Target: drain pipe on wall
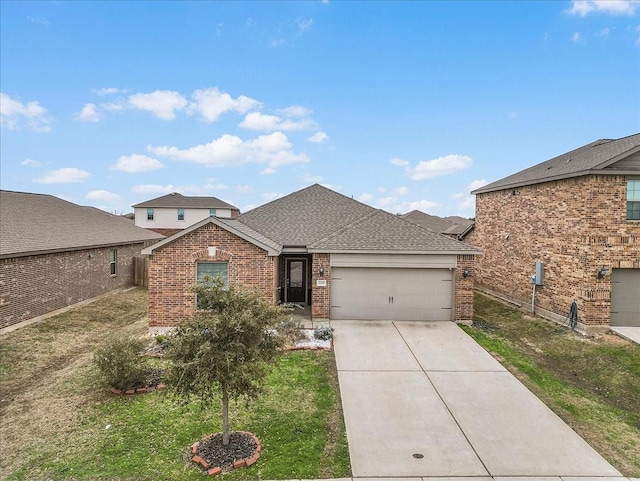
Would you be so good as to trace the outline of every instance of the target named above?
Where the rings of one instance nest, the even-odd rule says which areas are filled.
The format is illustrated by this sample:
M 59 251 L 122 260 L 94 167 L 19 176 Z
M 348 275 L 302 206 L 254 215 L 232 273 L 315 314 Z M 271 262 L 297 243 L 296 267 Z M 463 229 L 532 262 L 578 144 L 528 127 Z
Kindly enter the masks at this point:
M 532 314 L 535 314 L 535 302 L 536 286 L 542 286 L 544 278 L 544 264 L 541 262 L 536 262 L 535 269 L 536 267 L 536 272 L 530 276 L 531 282 L 533 286 L 532 294 L 531 309 Z
M 531 313 L 535 315 L 535 300 L 536 286 L 536 282 L 535 275 L 531 275 L 531 282 L 533 287 L 532 290 L 531 309 Z

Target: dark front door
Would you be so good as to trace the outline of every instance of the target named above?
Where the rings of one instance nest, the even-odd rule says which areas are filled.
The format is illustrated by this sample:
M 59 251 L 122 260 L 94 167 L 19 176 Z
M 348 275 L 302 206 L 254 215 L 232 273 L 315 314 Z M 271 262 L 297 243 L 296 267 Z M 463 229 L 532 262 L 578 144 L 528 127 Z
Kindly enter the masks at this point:
M 306 300 L 306 260 L 302 259 L 286 259 L 286 295 L 285 302 L 304 303 Z

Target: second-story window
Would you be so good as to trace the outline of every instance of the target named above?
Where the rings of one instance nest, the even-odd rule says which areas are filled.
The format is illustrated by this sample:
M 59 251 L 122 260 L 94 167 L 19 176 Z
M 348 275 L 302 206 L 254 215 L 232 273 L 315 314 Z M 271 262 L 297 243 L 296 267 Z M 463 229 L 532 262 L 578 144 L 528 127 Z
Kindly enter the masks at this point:
M 152 221 L 154 220 L 154 209 L 152 208 L 147 208 L 147 220 Z
M 217 210 L 215 208 L 211 208 L 210 210 L 209 208 L 209 215 L 212 216 L 216 216 L 217 214 Z
M 640 179 L 636 180 L 627 180 L 627 220 L 640 220 Z
M 184 209 L 180 208 L 178 208 L 177 211 L 177 220 L 180 221 L 184 221 L 185 219 L 185 214 Z

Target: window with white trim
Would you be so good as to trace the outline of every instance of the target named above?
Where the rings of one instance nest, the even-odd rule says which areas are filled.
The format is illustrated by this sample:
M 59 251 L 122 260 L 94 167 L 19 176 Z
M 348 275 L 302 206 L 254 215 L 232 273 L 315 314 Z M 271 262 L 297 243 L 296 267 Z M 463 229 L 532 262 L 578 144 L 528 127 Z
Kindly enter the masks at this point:
M 117 250 L 112 248 L 109 252 L 109 261 L 110 275 L 114 277 L 117 273 Z
M 184 221 L 185 219 L 185 213 L 183 208 L 178 208 L 177 211 L 177 220 L 180 221 Z
M 213 208 L 209 209 L 209 215 L 212 216 L 216 216 L 217 214 L 217 209 Z
M 201 283 L 207 279 L 221 278 L 226 288 L 228 285 L 228 262 L 196 262 L 196 277 L 197 283 Z M 199 308 L 198 301 L 196 298 L 196 304 Z
M 635 180 L 627 180 L 627 220 L 640 220 L 640 179 Z
M 154 208 L 147 208 L 147 220 L 149 221 L 153 221 L 154 219 Z

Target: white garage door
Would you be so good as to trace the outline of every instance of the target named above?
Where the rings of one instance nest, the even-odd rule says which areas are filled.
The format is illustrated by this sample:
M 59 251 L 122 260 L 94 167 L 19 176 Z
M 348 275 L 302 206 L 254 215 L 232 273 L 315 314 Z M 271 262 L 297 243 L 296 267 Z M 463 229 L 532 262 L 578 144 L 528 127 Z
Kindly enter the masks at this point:
M 359 267 L 336 267 L 332 269 L 331 282 L 331 319 L 406 320 L 452 320 L 453 294 L 453 272 L 448 269 L 373 268 Z
M 629 326 L 640 327 L 640 269 L 613 269 L 612 273 L 611 304 L 611 326 Z

